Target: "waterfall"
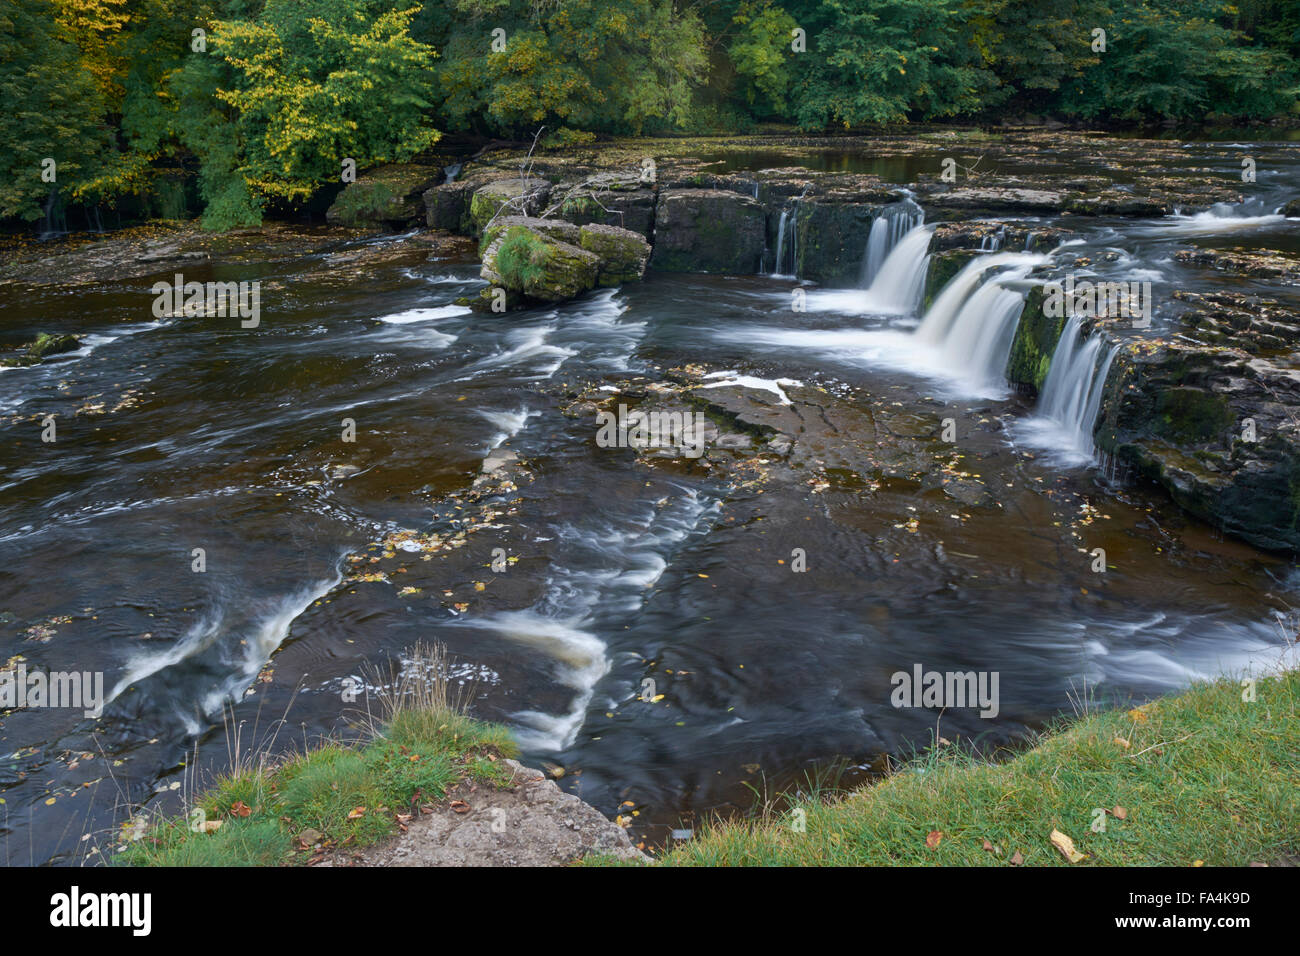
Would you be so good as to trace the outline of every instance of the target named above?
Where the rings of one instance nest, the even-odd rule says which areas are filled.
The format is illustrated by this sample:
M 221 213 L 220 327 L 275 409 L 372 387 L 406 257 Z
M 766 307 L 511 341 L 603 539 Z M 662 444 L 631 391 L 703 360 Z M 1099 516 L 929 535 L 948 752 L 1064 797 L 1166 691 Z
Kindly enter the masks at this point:
M 791 200 L 790 208 L 782 210 L 778 228 L 778 238 L 773 271 L 769 274 L 774 277 L 797 277 L 797 230 L 798 226 L 797 219 L 799 204 L 811 188 L 811 184 L 805 186 L 802 192 Z M 790 257 L 790 269 L 788 273 L 782 271 L 784 260 L 784 249 L 787 224 L 789 223 L 791 252 Z
M 872 311 L 894 314 L 911 314 L 918 308 L 923 294 L 925 280 L 930 260 L 928 250 L 934 227 L 917 224 L 910 229 L 893 247 L 875 275 L 866 295 Z
M 782 255 L 784 247 L 786 224 L 790 214 L 786 210 L 782 210 L 780 217 L 778 231 L 778 238 L 773 271 L 771 275 L 776 276 L 781 275 Z
M 890 253 L 902 239 L 923 222 L 924 216 L 920 207 L 909 197 L 902 202 L 886 207 L 873 219 L 861 265 L 859 287 L 868 289 L 878 277 Z
M 1026 294 L 1021 284 L 1032 269 L 1049 261 L 1047 256 L 1022 253 L 1002 252 L 975 257 L 949 282 L 934 301 L 913 335 L 921 343 L 935 350 L 939 365 L 980 390 L 1003 382 L 1006 365 Z
M 1079 317 L 1073 316 L 1068 320 L 1054 353 L 1038 404 L 1037 416 L 1046 427 L 1038 429 L 1052 439 L 1050 445 L 1073 457 L 1090 460 L 1095 452 L 1093 434 L 1106 378 L 1118 346 L 1107 347 L 1102 335 L 1095 333 L 1084 341 Z

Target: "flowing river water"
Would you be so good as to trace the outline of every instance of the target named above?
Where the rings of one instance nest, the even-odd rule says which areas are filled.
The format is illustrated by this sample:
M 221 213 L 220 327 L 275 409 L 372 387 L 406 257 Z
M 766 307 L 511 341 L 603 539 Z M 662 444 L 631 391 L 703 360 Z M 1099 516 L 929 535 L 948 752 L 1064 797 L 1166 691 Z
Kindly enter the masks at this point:
M 1204 677 L 1266 667 L 1280 659 L 1278 616 L 1297 604 L 1295 566 L 1180 514 L 1159 490 L 1111 475 L 1090 448 L 1091 387 L 1108 356 L 1098 342 L 1074 344 L 1037 404 L 1010 391 L 999 376 L 1028 277 L 1087 253 L 1099 274 L 1154 282 L 1154 336 L 1166 325 L 1172 289 L 1255 288 L 1296 304 L 1296 290 L 1190 270 L 1171 257 L 1192 236 L 1202 245 L 1296 249 L 1296 224 L 1272 212 L 1300 180 L 1300 145 L 1252 146 L 1261 168 L 1258 205 L 1161 220 L 1071 219 L 1084 241 L 1052 253 L 996 249 L 918 315 L 929 227 L 910 213 L 864 236 L 863 289 L 807 289 L 807 312 L 790 311 L 793 276 L 663 275 L 523 314 L 475 315 L 453 303 L 482 286 L 474 260 L 436 257 L 405 235 L 257 263 L 218 260 L 185 270 L 187 280 L 261 280 L 263 321 L 254 331 L 224 317 L 153 318 L 151 284 L 171 274 L 82 286 L 0 286 L 0 312 L 7 341 L 54 329 L 84 335 L 82 349 L 32 367 L 0 371 L 0 613 L 5 657 L 56 670 L 103 671 L 108 702 L 99 721 L 68 710 L 13 710 L 0 726 L 0 832 L 7 863 L 80 862 L 140 804 L 178 800 L 187 767 L 216 771 L 229 761 L 223 705 L 250 745 L 278 730 L 277 748 L 343 731 L 358 705 L 344 700 L 345 681 L 422 640 L 445 642 L 477 716 L 513 725 L 530 761 L 566 767 L 561 783 L 609 814 L 635 812 L 634 832 L 655 845 L 714 810 L 735 810 L 840 758 L 861 771 L 940 735 L 996 748 L 1087 700 L 1137 701 Z M 750 488 L 701 468 L 645 469 L 628 450 L 597 447 L 595 421 L 560 411 L 575 390 L 694 363 L 780 396 L 783 380 L 818 386 L 943 458 L 935 421 L 954 418 L 964 470 L 997 492 L 993 507 L 967 507 L 927 481 L 927 466 L 866 488 L 846 480 L 816 489 L 796 473 Z M 921 664 L 926 670 L 999 672 L 998 716 L 892 707 L 890 674 Z M 470 500 L 484 458 L 508 450 L 526 465 L 527 479 Z M 410 558 L 378 580 L 358 580 L 354 555 Z M 359 276 L 335 267 L 377 243 L 387 250 Z M 1094 547 L 1106 549 L 1108 572 L 1090 570 Z M 792 549 L 806 551 L 808 571 L 791 573 Z M 40 440 L 46 415 L 58 421 L 57 441 Z M 495 548 L 512 556 L 506 571 L 491 569 Z M 1192 162 L 1228 163 L 1189 145 Z M 458 545 L 430 555 L 429 535 Z M 343 441 L 344 418 L 355 420 L 356 441 Z M 647 678 L 662 700 L 640 700 Z

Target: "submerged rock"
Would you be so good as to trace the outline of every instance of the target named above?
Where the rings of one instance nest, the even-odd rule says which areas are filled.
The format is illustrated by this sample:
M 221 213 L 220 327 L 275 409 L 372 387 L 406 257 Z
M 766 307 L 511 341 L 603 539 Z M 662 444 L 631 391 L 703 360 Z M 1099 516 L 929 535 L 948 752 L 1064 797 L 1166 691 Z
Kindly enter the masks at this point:
M 1286 284 L 1300 286 L 1300 261 L 1282 252 L 1264 249 L 1249 252 L 1208 249 L 1180 250 L 1173 256 L 1177 260 L 1211 267 L 1217 270 L 1239 275 L 1276 281 Z
M 0 360 L 0 364 L 8 367 L 27 366 L 38 364 L 47 357 L 78 350 L 82 345 L 76 336 L 68 334 L 58 334 L 40 333 L 36 339 L 26 345 L 20 354 Z

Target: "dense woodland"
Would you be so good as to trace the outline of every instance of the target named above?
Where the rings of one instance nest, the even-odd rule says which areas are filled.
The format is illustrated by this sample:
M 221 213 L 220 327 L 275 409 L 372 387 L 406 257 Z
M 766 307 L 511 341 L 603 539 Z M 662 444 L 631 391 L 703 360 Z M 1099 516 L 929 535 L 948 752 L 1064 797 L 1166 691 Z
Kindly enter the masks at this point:
M 302 202 L 339 177 L 342 158 L 353 158 L 361 169 L 418 155 L 450 134 L 529 139 L 542 126 L 547 145 L 588 142 L 601 135 L 732 133 L 774 123 L 809 132 L 937 120 L 991 121 L 1030 113 L 1095 124 L 1200 123 L 1209 120 L 1300 119 L 1300 4 L 1295 0 L 753 0 L 162 0 L 0 0 L 0 159 L 9 187 L 0 196 L 0 219 L 37 221 L 55 204 L 174 217 L 197 211 L 212 229 L 256 225 L 268 212 Z

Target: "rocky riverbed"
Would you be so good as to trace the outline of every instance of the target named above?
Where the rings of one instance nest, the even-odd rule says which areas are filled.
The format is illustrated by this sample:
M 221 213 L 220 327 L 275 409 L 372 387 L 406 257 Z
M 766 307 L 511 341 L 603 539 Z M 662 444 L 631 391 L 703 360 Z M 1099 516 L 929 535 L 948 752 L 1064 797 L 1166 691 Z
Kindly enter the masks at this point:
M 261 741 L 281 718 L 294 735 L 348 735 L 353 706 L 342 694 L 366 663 L 431 637 L 446 644 L 477 715 L 513 726 L 530 767 L 554 766 L 556 782 L 652 849 L 689 834 L 696 821 L 833 769 L 847 780 L 869 776 L 934 733 L 996 751 L 1070 707 L 1084 687 L 1114 702 L 1145 698 L 1204 676 L 1274 665 L 1295 631 L 1297 523 L 1297 221 L 1286 217 L 1300 163 L 1287 143 L 1155 141 L 1036 129 L 811 139 L 643 140 L 531 155 L 526 147 L 491 150 L 456 166 L 388 167 L 342 191 L 324 226 L 279 226 L 216 237 L 179 223 L 54 244 L 10 245 L 0 269 L 0 415 L 8 434 L 0 501 L 6 665 L 104 671 L 105 714 L 13 708 L 0 719 L 14 758 L 2 774 L 10 851 L 36 862 L 85 860 L 130 806 L 166 806 L 183 776 L 225 766 L 222 704 Z M 1002 674 L 998 716 L 892 706 L 890 675 L 916 665 Z M 259 282 L 263 314 L 256 330 L 209 310 L 155 314 L 152 287 L 179 274 L 201 282 Z M 1051 313 L 1051 283 L 1150 283 L 1149 314 Z M 1257 159 L 1259 181 L 1241 182 L 1242 155 Z M 429 846 L 453 839 L 431 823 Z

